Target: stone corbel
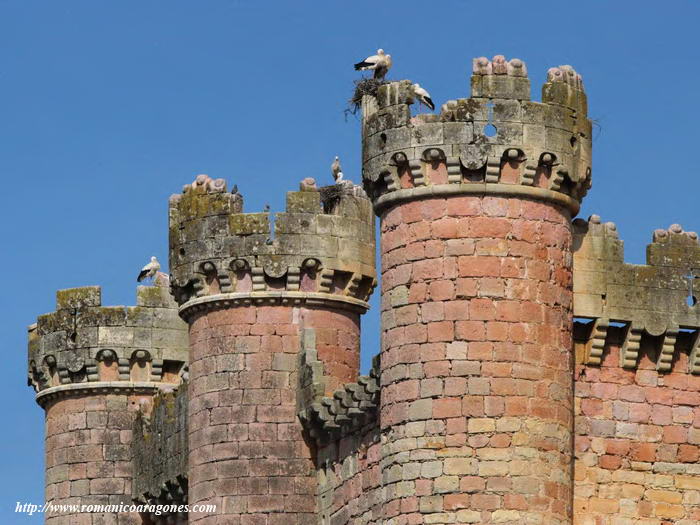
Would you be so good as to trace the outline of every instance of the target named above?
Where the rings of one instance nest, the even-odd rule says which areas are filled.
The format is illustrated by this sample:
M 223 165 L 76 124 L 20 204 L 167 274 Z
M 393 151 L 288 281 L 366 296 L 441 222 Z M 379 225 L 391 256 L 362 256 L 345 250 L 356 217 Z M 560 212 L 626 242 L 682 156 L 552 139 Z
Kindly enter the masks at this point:
M 297 291 L 300 289 L 301 271 L 301 267 L 288 267 L 287 274 L 286 291 Z
M 130 381 L 130 370 L 131 368 L 130 363 L 130 359 L 121 357 L 118 360 L 118 369 L 119 379 L 123 381 Z
M 490 183 L 497 183 L 499 180 L 501 168 L 501 157 L 493 155 L 489 155 L 487 158 L 485 180 L 485 182 Z
M 358 273 L 353 273 L 346 287 L 344 292 L 346 296 L 356 297 L 358 290 L 360 284 L 363 276 Z
M 620 366 L 624 368 L 631 369 L 636 368 L 638 359 L 643 328 L 632 321 L 627 328 L 623 343 L 620 350 Z
M 564 181 L 564 178 L 568 176 L 568 172 L 566 169 L 562 168 L 555 170 L 553 167 L 552 169 L 550 182 L 549 189 L 553 191 L 560 191 L 562 182 Z
M 163 359 L 152 359 L 151 364 L 150 381 L 158 382 L 162 381 L 163 367 Z
M 319 281 L 318 286 L 318 291 L 324 293 L 331 293 L 333 285 L 334 273 L 336 272 L 332 269 L 323 269 L 320 273 Z
M 389 167 L 385 167 L 381 174 L 389 192 L 399 190 L 398 177 L 396 173 L 396 168 L 390 169 Z
M 602 358 L 609 325 L 609 320 L 605 318 L 598 318 L 591 322 L 593 324 L 589 340 L 586 346 L 586 364 L 593 365 L 598 365 L 602 362 Z
M 425 186 L 426 184 L 423 161 L 416 159 L 412 159 L 408 163 L 414 187 Z
M 696 329 L 694 333 L 690 350 L 689 359 L 689 373 L 696 375 L 700 374 L 700 329 Z
M 266 291 L 266 286 L 263 267 L 251 267 L 252 283 L 252 291 L 255 292 Z
M 536 173 L 537 166 L 533 166 L 532 164 L 526 163 L 520 180 L 520 184 L 527 186 L 533 186 Z
M 676 340 L 679 332 L 678 327 L 669 327 L 662 336 L 662 343 L 658 358 L 656 367 L 658 371 L 670 371 L 672 367 L 672 363 L 675 349 Z
M 462 179 L 461 164 L 460 158 L 458 157 L 447 157 L 445 162 L 446 162 L 447 175 L 449 184 L 457 184 L 461 183 Z

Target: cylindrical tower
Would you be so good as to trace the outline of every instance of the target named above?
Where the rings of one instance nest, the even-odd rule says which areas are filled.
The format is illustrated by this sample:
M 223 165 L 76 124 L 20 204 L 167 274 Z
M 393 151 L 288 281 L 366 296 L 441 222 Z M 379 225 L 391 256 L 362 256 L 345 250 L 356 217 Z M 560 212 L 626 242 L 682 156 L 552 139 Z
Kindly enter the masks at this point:
M 132 472 L 130 443 L 134 417 L 139 409 L 148 412 L 153 394 L 166 385 L 178 385 L 186 368 L 188 351 L 186 326 L 180 318 L 166 286 L 138 286 L 136 307 L 101 307 L 101 288 L 94 286 L 57 291 L 57 311 L 38 317 L 37 323 L 29 328 L 29 384 L 35 388 L 37 402 L 46 410 L 46 501 L 49 505 L 45 518 L 48 525 L 105 523 L 136 524 L 142 521 L 137 513 L 109 512 L 110 516 L 90 511 L 89 505 L 129 505 L 132 501 L 131 486 Z M 74 510 L 58 510 L 57 505 L 78 505 Z
M 301 329 L 314 329 L 319 360 L 324 363 L 326 394 L 357 378 L 359 367 L 360 314 L 368 308 L 367 300 L 375 284 L 373 215 L 371 204 L 361 188 L 345 183 L 318 190 L 312 178 L 303 180 L 300 192 L 288 192 L 286 213 L 242 213 L 242 197 L 236 190 L 228 194 L 225 182 L 201 175 L 179 195 L 170 198 L 170 263 L 173 292 L 180 305 L 180 314 L 190 325 L 189 435 L 189 503 L 217 504 L 217 515 L 189 514 L 192 523 L 244 523 L 269 525 L 316 522 L 317 492 L 313 455 L 297 416 Z
M 590 185 L 590 123 L 580 76 L 568 66 L 550 69 L 540 103 L 530 101 L 530 87 L 524 62 L 500 57 L 474 60 L 471 98 L 446 102 L 439 115 L 410 115 L 414 94 L 409 80 L 381 85 L 376 96 L 363 99 L 363 173 L 365 188 L 381 221 L 382 293 L 381 401 L 382 467 L 385 496 L 383 524 L 430 523 L 500 523 L 571 524 L 572 504 L 572 290 L 571 219 Z

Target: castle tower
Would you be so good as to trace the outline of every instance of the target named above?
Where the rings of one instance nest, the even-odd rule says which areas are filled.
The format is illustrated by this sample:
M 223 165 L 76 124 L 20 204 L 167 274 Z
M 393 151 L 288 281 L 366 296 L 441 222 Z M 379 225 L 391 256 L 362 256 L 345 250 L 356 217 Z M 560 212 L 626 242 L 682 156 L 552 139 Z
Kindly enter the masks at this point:
M 39 316 L 37 323 L 29 327 L 29 384 L 35 388 L 37 402 L 46 410 L 46 502 L 50 505 L 108 505 L 131 504 L 131 432 L 137 411 L 148 412 L 152 396 L 167 385 L 178 385 L 186 369 L 188 351 L 186 326 L 180 319 L 166 286 L 138 286 L 136 307 L 102 307 L 100 286 L 58 290 L 55 312 Z M 49 509 L 45 516 L 46 524 L 101 524 L 105 523 L 136 524 L 142 522 L 138 514 L 114 511 L 107 516 L 82 509 L 77 512 L 53 512 Z
M 373 212 L 364 192 L 350 183 L 317 189 L 312 178 L 303 180 L 300 192 L 287 192 L 287 210 L 281 213 L 242 213 L 243 201 L 236 189 L 228 194 L 225 181 L 201 175 L 170 201 L 170 263 L 173 293 L 180 305 L 180 315 L 190 324 L 190 378 L 188 394 L 189 468 L 189 504 L 217 504 L 217 515 L 189 514 L 191 523 L 291 524 L 316 523 L 317 489 L 313 452 L 297 415 L 298 405 L 301 336 L 315 335 L 318 357 L 325 371 L 325 395 L 330 395 L 340 386 L 357 378 L 359 367 L 360 315 L 369 307 L 366 302 L 375 285 Z
M 530 85 L 524 62 L 501 57 L 475 59 L 469 98 L 446 102 L 438 115 L 410 115 L 414 95 L 411 81 L 400 81 L 381 86 L 376 96 L 363 99 L 363 182 L 381 222 L 382 292 L 382 324 L 380 422 L 382 434 L 383 518 L 385 524 L 428 523 L 514 523 L 571 524 L 572 515 L 572 439 L 573 423 L 572 290 L 571 219 L 590 185 L 591 122 L 586 118 L 586 100 L 580 76 L 567 65 L 549 70 L 540 103 L 530 101 Z

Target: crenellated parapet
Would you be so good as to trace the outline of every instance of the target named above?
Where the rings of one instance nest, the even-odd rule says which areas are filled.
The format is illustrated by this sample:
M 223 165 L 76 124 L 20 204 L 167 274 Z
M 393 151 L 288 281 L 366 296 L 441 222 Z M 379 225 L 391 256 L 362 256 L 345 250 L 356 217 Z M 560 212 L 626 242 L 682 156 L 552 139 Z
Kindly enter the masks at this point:
M 684 231 L 679 225 L 673 225 L 667 230 L 659 229 L 654 232 L 652 243 L 647 246 L 646 265 L 628 264 L 624 262 L 624 249 L 614 223 L 602 223 L 599 217 L 594 215 L 587 221 L 580 219 L 574 220 L 574 316 L 591 319 L 584 359 L 587 364 L 600 364 L 609 327 L 613 324 L 624 325 L 624 335 L 620 355 L 620 367 L 637 368 L 642 336 L 658 337 L 657 371 L 671 371 L 680 331 L 694 331 L 689 358 L 689 373 L 700 374 L 700 355 L 698 351 L 700 327 L 700 307 L 696 304 L 700 293 L 700 246 L 697 233 Z
M 38 317 L 37 323 L 29 327 L 29 372 L 28 383 L 37 391 L 37 400 L 42 404 L 48 399 L 64 395 L 86 393 L 98 388 L 116 391 L 125 389 L 151 391 L 161 383 L 178 384 L 187 371 L 188 345 L 186 325 L 178 316 L 177 307 L 163 283 L 166 278 L 162 275 L 159 286 L 138 286 L 136 306 L 101 306 L 101 287 L 92 286 L 57 291 L 56 311 Z
M 550 69 L 542 89 L 542 102 L 530 101 L 530 83 L 524 61 L 497 56 L 491 61 L 483 57 L 474 59 L 470 98 L 450 100 L 443 105 L 439 115 L 423 114 L 411 117 L 410 106 L 415 98 L 412 81 L 404 80 L 381 86 L 376 97 L 366 96 L 363 102 L 363 175 L 365 189 L 372 199 L 377 213 L 396 202 L 431 196 L 462 194 L 490 194 L 513 195 L 555 202 L 577 213 L 581 200 L 591 186 L 591 122 L 587 117 L 587 102 L 581 78 L 569 65 Z
M 321 304 L 332 300 L 336 306 L 365 311 L 368 307 L 367 300 L 376 284 L 374 226 L 374 217 L 370 202 L 361 188 L 349 182 L 318 189 L 313 179 L 305 179 L 300 186 L 300 191 L 287 192 L 286 212 L 243 213 L 243 197 L 235 189 L 229 193 L 222 179 L 213 180 L 201 174 L 192 185 L 185 186 L 182 194 L 172 196 L 170 202 L 170 264 L 173 294 L 180 305 L 182 315 L 215 305 L 258 304 Z
M 380 391 L 378 379 L 379 375 L 378 357 L 375 357 L 370 373 L 359 377 L 356 382 L 347 383 L 335 391 L 332 396 L 325 396 L 327 378 L 324 373 L 324 365 L 318 358 L 315 340 L 315 333 L 313 329 L 305 329 L 301 338 L 299 385 L 301 394 L 298 399 L 298 416 L 310 436 L 320 445 L 339 440 L 358 432 L 358 430 L 369 425 L 376 425 Z

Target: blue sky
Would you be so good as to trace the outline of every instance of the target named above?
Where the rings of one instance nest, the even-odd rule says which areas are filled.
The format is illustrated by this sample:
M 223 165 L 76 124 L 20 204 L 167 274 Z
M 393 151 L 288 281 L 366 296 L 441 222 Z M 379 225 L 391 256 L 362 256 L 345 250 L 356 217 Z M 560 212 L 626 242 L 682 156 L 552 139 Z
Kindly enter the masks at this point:
M 700 170 L 692 152 L 698 152 L 700 57 L 697 24 L 700 12 L 697 2 L 487 2 L 449 1 L 319 2 L 207 1 L 0 0 L 0 166 L 5 188 L 0 222 L 4 291 L 1 297 L 5 375 L 0 385 L 7 412 L 2 436 L 0 523 L 40 523 L 42 518 L 13 514 L 15 502 L 43 502 L 43 415 L 26 383 L 26 325 L 54 307 L 55 289 L 100 283 L 105 304 L 132 304 L 136 273 L 152 253 L 167 261 L 167 198 L 201 172 L 237 183 L 246 200 L 246 211 L 258 211 L 268 202 L 274 211 L 283 210 L 285 193 L 306 176 L 330 183 L 329 165 L 334 155 L 340 155 L 346 176 L 359 181 L 359 122 L 343 115 L 356 75 L 351 64 L 383 46 L 395 58 L 390 78 L 409 78 L 427 88 L 438 106 L 445 100 L 468 96 L 471 58 L 501 53 L 526 60 L 536 100 L 548 67 L 571 63 L 583 76 L 589 98 L 590 115 L 598 124 L 594 142 L 593 185 L 580 216 L 597 213 L 617 224 L 630 262 L 641 263 L 653 229 L 679 222 L 688 230 L 700 230 L 697 211 Z M 378 344 L 377 302 L 365 321 L 363 363 L 375 353 Z

